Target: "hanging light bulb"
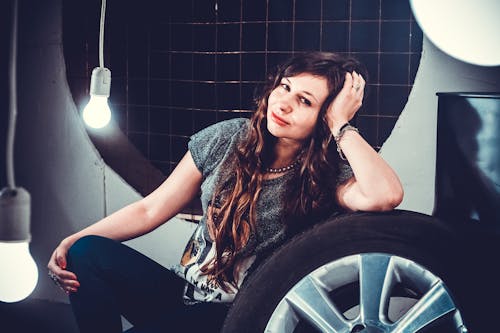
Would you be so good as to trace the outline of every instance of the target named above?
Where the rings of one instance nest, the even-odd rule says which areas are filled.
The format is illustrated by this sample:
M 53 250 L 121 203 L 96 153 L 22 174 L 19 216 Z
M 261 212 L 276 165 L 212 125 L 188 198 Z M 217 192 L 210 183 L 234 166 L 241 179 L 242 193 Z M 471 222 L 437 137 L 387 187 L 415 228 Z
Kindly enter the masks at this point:
M 29 251 L 29 243 L 31 238 L 30 231 L 30 196 L 28 192 L 22 188 L 18 187 L 14 189 L 5 188 L 0 191 L 0 265 L 1 269 L 0 280 L 0 301 L 5 302 L 16 302 L 24 299 L 31 294 L 37 284 L 38 278 L 38 272 L 37 267 Z
M 82 115 L 84 120 L 87 125 L 93 128 L 101 128 L 107 125 L 111 118 L 111 111 L 108 104 L 108 99 L 110 91 L 111 73 L 109 69 L 101 67 L 96 67 L 92 72 L 90 90 L 90 101 L 84 109 Z
M 29 243 L 31 239 L 30 228 L 31 199 L 29 193 L 24 189 L 16 186 L 14 178 L 14 143 L 17 112 L 17 85 L 16 81 L 17 73 L 17 21 L 18 3 L 14 0 L 13 5 L 12 34 L 10 55 L 9 90 L 10 94 L 9 123 L 7 135 L 6 160 L 7 181 L 8 186 L 0 191 L 0 301 L 7 302 L 17 302 L 29 296 L 36 286 L 38 279 L 38 272 L 37 267 L 29 251 Z
M 98 129 L 107 125 L 111 118 L 111 112 L 108 103 L 108 98 L 110 94 L 111 74 L 110 70 L 104 67 L 104 54 L 103 50 L 104 44 L 104 32 L 105 20 L 106 0 L 101 0 L 101 11 L 99 35 L 99 67 L 94 68 L 91 75 L 90 96 L 90 101 L 84 109 L 82 115 L 85 122 L 90 127 Z

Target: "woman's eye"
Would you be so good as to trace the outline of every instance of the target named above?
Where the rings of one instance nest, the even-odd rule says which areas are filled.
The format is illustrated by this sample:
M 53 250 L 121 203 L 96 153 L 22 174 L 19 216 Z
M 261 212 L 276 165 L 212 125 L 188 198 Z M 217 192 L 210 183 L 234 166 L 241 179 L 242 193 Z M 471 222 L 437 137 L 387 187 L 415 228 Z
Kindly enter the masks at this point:
M 300 97 L 300 102 L 308 106 L 311 106 L 311 104 L 310 100 L 306 99 L 308 98 Z
M 290 89 L 289 85 L 285 83 L 282 83 L 280 84 L 283 89 L 289 92 L 290 90 Z

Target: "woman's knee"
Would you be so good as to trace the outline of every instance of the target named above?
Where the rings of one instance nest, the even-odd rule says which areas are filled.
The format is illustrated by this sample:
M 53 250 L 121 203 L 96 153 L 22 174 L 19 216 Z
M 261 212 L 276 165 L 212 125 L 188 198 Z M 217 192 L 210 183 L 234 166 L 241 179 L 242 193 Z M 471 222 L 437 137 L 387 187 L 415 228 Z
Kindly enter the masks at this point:
M 88 235 L 90 236 L 85 236 L 77 240 L 70 248 L 68 252 L 68 262 L 69 266 L 78 265 L 85 262 L 91 261 L 98 256 L 99 252 L 101 254 L 106 252 L 105 248 L 106 248 L 108 243 L 114 241 L 107 238 L 99 236 L 93 235 Z

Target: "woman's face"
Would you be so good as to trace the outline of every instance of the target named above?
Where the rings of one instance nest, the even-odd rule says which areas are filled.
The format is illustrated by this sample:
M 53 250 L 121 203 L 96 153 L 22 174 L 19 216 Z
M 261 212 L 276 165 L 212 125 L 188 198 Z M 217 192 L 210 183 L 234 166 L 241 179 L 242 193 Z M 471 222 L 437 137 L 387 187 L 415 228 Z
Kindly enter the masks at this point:
M 312 134 L 318 118 L 319 112 L 328 95 L 327 81 L 325 78 L 306 73 L 291 77 L 284 77 L 279 84 L 271 93 L 268 99 L 267 118 L 267 127 L 270 133 L 279 139 L 285 139 L 302 142 Z

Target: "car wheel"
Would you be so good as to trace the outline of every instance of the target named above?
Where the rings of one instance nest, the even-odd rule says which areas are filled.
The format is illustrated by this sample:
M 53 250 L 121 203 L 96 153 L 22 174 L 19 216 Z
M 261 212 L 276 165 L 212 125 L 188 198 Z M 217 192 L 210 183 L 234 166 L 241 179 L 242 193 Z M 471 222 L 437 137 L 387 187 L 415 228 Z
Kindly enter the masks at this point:
M 394 211 L 386 213 L 354 213 L 332 218 L 293 238 L 261 264 L 249 277 L 239 292 L 228 314 L 222 332 L 340 332 L 351 333 L 398 332 L 402 333 L 425 332 L 468 332 L 462 316 L 460 295 L 455 293 L 460 283 L 457 273 L 456 239 L 452 232 L 438 220 L 426 215 L 405 211 Z

